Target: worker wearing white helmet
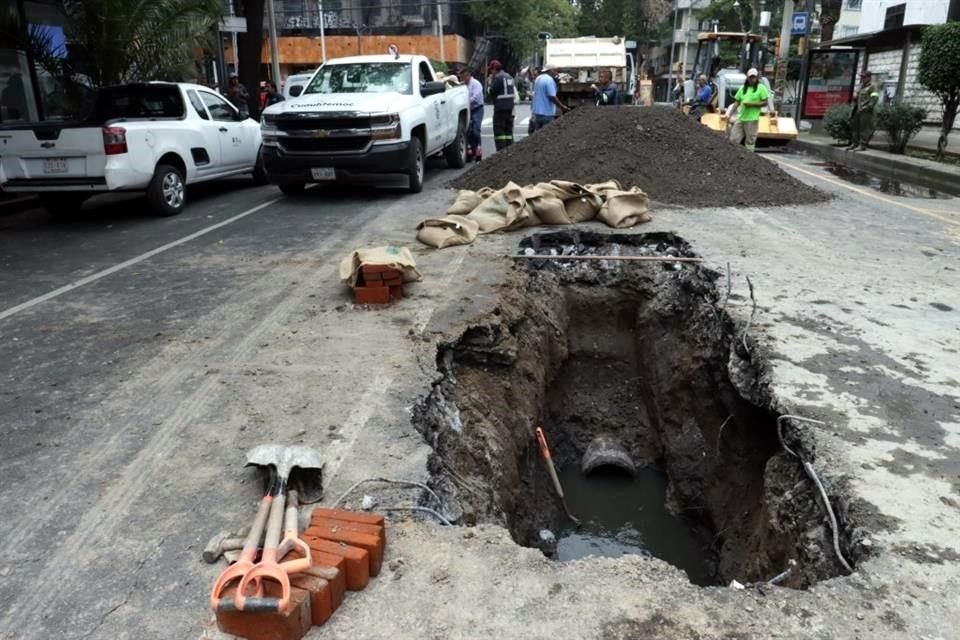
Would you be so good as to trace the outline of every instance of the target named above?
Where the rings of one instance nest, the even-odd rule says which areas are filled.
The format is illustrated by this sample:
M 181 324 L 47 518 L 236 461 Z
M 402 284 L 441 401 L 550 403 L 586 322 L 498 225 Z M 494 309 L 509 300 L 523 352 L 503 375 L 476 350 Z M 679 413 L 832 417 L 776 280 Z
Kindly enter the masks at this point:
M 759 130 L 759 124 L 762 108 L 767 102 L 769 97 L 769 90 L 760 82 L 758 69 L 752 68 L 747 71 L 745 84 L 737 92 L 734 97 L 736 108 L 738 113 L 737 120 L 731 128 L 730 140 L 736 144 L 744 144 L 750 151 L 754 150 Z

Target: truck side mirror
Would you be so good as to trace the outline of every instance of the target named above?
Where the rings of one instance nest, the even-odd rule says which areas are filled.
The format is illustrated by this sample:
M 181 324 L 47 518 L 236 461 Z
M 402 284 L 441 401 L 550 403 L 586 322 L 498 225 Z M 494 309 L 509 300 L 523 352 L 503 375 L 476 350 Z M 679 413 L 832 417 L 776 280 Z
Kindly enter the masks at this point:
M 421 84 L 420 92 L 423 97 L 439 94 L 444 92 L 446 88 L 444 83 L 439 81 L 429 81 Z

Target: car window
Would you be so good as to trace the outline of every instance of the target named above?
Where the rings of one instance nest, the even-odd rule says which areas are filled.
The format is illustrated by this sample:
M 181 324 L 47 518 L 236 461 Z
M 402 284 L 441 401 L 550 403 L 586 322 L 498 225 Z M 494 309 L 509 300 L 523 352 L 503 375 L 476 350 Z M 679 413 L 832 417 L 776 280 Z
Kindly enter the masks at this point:
M 191 104 L 199 117 L 205 120 L 210 120 L 203 102 L 194 90 L 190 90 L 187 94 Z
M 214 94 L 203 91 L 200 95 L 210 114 L 213 120 L 222 121 L 235 121 L 237 110 L 224 99 Z
M 123 118 L 182 118 L 185 114 L 184 107 L 179 88 L 172 85 L 143 85 L 138 84 L 108 88 L 101 91 L 98 97 L 97 114 L 103 120 Z
M 366 62 L 323 65 L 303 92 L 309 94 L 353 93 L 382 93 L 395 92 L 408 95 L 412 93 L 412 68 L 409 63 L 385 62 Z
M 421 84 L 425 82 L 433 81 L 434 77 L 431 69 L 429 65 L 425 61 L 421 61 L 419 66 L 420 80 Z

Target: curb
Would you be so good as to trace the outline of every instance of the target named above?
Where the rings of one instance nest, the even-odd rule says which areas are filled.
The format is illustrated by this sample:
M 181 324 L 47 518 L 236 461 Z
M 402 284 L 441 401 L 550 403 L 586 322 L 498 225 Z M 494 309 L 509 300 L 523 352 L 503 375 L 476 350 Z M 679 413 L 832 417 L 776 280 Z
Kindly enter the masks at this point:
M 883 178 L 893 179 L 935 189 L 951 195 L 960 196 L 960 167 L 943 166 L 932 161 L 912 158 L 907 160 L 893 154 L 872 150 L 857 152 L 847 151 L 843 148 L 823 143 L 804 140 L 799 138 L 790 142 L 788 148 L 809 152 L 839 163 L 851 168 L 869 172 Z

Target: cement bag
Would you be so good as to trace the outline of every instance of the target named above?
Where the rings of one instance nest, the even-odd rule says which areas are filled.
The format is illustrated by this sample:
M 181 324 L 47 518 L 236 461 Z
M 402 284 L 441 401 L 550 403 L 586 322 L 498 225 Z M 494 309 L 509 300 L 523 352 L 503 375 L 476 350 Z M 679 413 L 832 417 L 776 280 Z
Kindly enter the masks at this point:
M 478 233 L 479 226 L 476 221 L 462 215 L 453 215 L 442 218 L 426 219 L 418 225 L 417 239 L 424 244 L 432 247 L 439 248 L 469 244 L 474 241 Z
M 362 265 L 384 265 L 402 271 L 405 282 L 409 282 L 419 280 L 421 276 L 415 267 L 415 261 L 411 252 L 406 247 L 383 246 L 372 248 L 355 250 L 347 257 L 341 261 L 339 272 L 341 280 L 351 287 L 355 286 L 358 274 Z
M 614 191 L 618 192 L 623 191 L 623 188 L 617 180 L 611 180 L 606 182 L 590 184 L 585 186 L 584 189 L 589 192 L 601 197 L 606 197 L 609 192 Z
M 475 208 L 468 217 L 477 222 L 481 234 L 510 229 L 524 226 L 530 216 L 530 211 L 528 207 L 521 188 L 513 182 L 509 182 L 506 187 L 495 192 Z
M 552 194 L 544 194 L 537 197 L 529 199 L 528 202 L 532 210 L 532 214 L 531 218 L 536 218 L 540 224 L 549 225 L 570 225 L 571 221 L 566 212 L 564 201 Z
M 589 191 L 582 185 L 573 182 L 558 180 L 553 180 L 548 183 L 539 183 L 537 187 L 547 192 L 555 194 L 564 202 L 564 213 L 570 225 L 594 219 L 603 202 L 601 197 Z
M 481 191 L 460 190 L 454 202 L 447 210 L 447 215 L 467 215 L 483 202 L 492 192 L 492 190 L 485 189 Z
M 597 216 L 598 220 L 614 228 L 625 228 L 634 226 L 641 223 L 648 222 L 653 218 L 649 215 L 648 196 L 637 187 L 633 187 L 628 191 L 620 191 L 610 190 L 606 192 L 606 200 Z

